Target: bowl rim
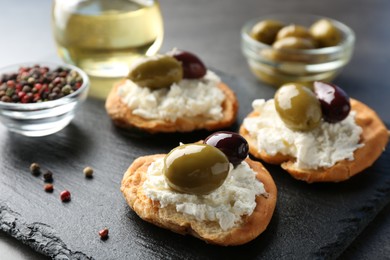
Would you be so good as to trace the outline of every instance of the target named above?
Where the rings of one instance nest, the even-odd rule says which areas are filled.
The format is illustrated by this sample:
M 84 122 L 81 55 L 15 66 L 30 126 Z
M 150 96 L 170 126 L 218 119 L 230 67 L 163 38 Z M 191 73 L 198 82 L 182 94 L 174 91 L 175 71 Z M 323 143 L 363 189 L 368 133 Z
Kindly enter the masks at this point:
M 69 100 L 83 92 L 88 90 L 90 83 L 89 77 L 83 70 L 78 67 L 71 64 L 59 63 L 55 62 L 39 61 L 30 62 L 26 61 L 28 62 L 23 62 L 11 64 L 0 68 L 0 77 L 5 73 L 12 73 L 12 71 L 6 72 L 7 69 L 11 69 L 19 67 L 27 66 L 31 67 L 35 65 L 43 66 L 58 67 L 65 67 L 75 71 L 81 76 L 83 80 L 83 84 L 77 90 L 70 94 L 55 100 L 46 101 L 37 103 L 18 103 L 6 102 L 0 101 L 0 109 L 27 110 L 25 111 L 32 110 L 36 110 L 53 108 L 62 105 L 69 103 Z
M 287 17 L 291 18 L 298 17 L 303 18 L 303 17 L 315 19 L 317 20 L 322 19 L 327 19 L 333 22 L 342 32 L 346 36 L 344 40 L 341 44 L 334 46 L 312 49 L 278 49 L 279 52 L 294 53 L 304 54 L 309 55 L 318 55 L 331 54 L 345 49 L 354 44 L 356 37 L 354 31 L 350 27 L 343 23 L 335 19 L 324 16 L 312 14 L 292 13 L 272 13 L 253 18 L 248 21 L 242 26 L 241 33 L 241 38 L 252 46 L 256 48 L 263 49 L 273 49 L 273 47 L 264 43 L 258 41 L 254 39 L 250 36 L 250 31 L 253 26 L 257 23 L 264 20 L 269 19 L 274 19 L 278 17 L 282 18 Z

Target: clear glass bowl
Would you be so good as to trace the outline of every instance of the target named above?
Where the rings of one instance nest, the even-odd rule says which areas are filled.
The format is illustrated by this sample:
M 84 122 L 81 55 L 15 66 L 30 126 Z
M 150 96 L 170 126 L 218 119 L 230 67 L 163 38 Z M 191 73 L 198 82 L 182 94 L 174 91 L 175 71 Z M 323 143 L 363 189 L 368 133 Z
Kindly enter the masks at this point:
M 277 14 L 260 17 L 251 20 L 244 25 L 241 31 L 241 48 L 252 72 L 256 77 L 266 83 L 277 87 L 289 82 L 295 82 L 306 83 L 320 80 L 329 82 L 337 76 L 345 65 L 350 61 L 353 51 L 355 40 L 354 32 L 346 25 L 330 18 L 313 15 L 299 14 Z M 255 40 L 250 35 L 253 26 L 259 22 L 268 19 L 277 20 L 282 22 L 286 25 L 293 24 L 304 26 L 308 28 L 315 22 L 321 19 L 328 19 L 336 26 L 341 33 L 342 37 L 341 43 L 335 46 L 315 49 L 275 49 L 268 45 Z
M 78 90 L 70 94 L 56 100 L 48 101 L 37 103 L 14 103 L 0 102 L 0 120 L 3 125 L 7 127 L 9 131 L 15 132 L 27 136 L 32 136 L 36 137 L 49 135 L 59 131 L 68 125 L 74 117 L 76 111 L 81 102 L 85 100 L 88 94 L 89 85 L 89 79 L 86 73 L 80 69 L 72 65 L 58 64 L 43 62 L 36 62 L 32 63 L 24 63 L 11 65 L 0 69 L 0 75 L 17 72 L 20 67 L 31 67 L 37 64 L 41 66 L 45 66 L 52 70 L 58 67 L 62 67 L 77 71 L 77 73 L 83 78 L 83 84 Z

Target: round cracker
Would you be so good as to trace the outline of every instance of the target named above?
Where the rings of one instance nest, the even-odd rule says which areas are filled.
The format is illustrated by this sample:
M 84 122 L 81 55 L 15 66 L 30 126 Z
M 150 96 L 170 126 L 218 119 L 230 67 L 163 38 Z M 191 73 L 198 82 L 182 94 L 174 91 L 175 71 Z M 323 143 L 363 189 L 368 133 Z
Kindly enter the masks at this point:
M 294 167 L 295 158 L 279 154 L 271 156 L 262 151 L 258 151 L 256 141 L 241 124 L 240 133 L 248 142 L 250 153 L 255 157 L 271 164 L 279 164 L 294 178 L 305 181 L 309 183 L 318 182 L 338 182 L 346 180 L 355 175 L 361 172 L 372 165 L 379 157 L 387 145 L 388 139 L 388 132 L 386 127 L 377 114 L 370 108 L 366 105 L 354 99 L 351 99 L 351 110 L 356 111 L 356 124 L 362 127 L 361 142 L 364 146 L 354 151 L 354 161 L 344 160 L 338 162 L 333 166 L 329 168 L 323 168 L 315 170 L 305 170 Z M 252 112 L 246 117 L 255 117 L 260 114 Z
M 256 197 L 256 206 L 253 212 L 250 216 L 243 216 L 243 220 L 241 224 L 225 231 L 220 228 L 218 222 L 208 221 L 197 221 L 183 213 L 177 212 L 174 204 L 160 209 L 158 201 L 153 201 L 145 195 L 142 186 L 146 178 L 146 173 L 149 165 L 157 159 L 166 156 L 162 154 L 141 157 L 135 160 L 124 174 L 121 186 L 121 190 L 129 206 L 144 220 L 177 233 L 182 234 L 189 234 L 199 238 L 211 244 L 215 244 L 225 246 L 240 245 L 251 241 L 264 231 L 268 225 L 272 217 L 275 208 L 277 196 L 277 190 L 274 182 L 271 176 L 261 163 L 250 160 L 249 158 L 245 160 L 256 173 L 256 178 L 264 184 L 267 196 L 261 195 Z
M 123 128 L 136 128 L 151 133 L 190 132 L 196 130 L 204 129 L 210 131 L 225 128 L 231 126 L 236 120 L 238 109 L 238 102 L 235 94 L 225 83 L 221 83 L 217 86 L 224 92 L 225 98 L 222 104 L 223 112 L 223 118 L 217 121 L 215 120 L 205 118 L 201 116 L 188 118 L 179 118 L 174 122 L 167 121 L 159 119 L 147 119 L 133 114 L 131 109 L 124 103 L 122 102 L 121 98 L 117 93 L 120 86 L 126 82 L 126 78 L 114 85 L 106 100 L 105 107 L 108 114 L 116 126 Z

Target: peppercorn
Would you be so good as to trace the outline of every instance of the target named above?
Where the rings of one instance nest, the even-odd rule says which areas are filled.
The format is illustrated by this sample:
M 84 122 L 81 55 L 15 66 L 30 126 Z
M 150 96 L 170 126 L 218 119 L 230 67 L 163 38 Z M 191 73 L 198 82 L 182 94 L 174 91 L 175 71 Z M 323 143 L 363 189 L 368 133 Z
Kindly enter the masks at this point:
M 49 183 L 53 182 L 53 175 L 51 171 L 49 170 L 45 172 L 43 176 L 44 182 L 48 182 Z
M 22 91 L 26 93 L 31 91 L 31 87 L 27 85 L 24 85 L 22 89 Z
M 28 83 L 34 83 L 35 81 L 36 80 L 32 77 L 29 77 L 27 80 Z
M 105 228 L 99 231 L 99 235 L 102 240 L 106 240 L 108 238 L 108 234 L 109 232 L 108 228 Z
M 14 87 L 15 86 L 15 82 L 12 80 L 8 80 L 6 83 L 8 87 Z
M 31 67 L 20 67 L 17 73 L 3 74 L 0 79 L 0 102 L 27 103 L 34 103 L 43 102 L 51 100 L 55 100 L 72 93 L 81 87 L 83 83 L 83 79 L 75 70 L 59 67 L 53 70 L 46 67 L 41 67 L 38 65 Z
M 83 171 L 84 174 L 86 178 L 92 178 L 93 176 L 93 172 L 94 172 L 93 168 L 92 168 L 88 166 L 89 167 L 85 167 Z
M 65 190 L 60 193 L 60 198 L 62 202 L 69 202 L 71 199 L 71 195 L 69 191 L 67 190 Z
M 38 176 L 40 173 L 40 165 L 37 163 L 32 163 L 30 166 L 30 171 L 33 175 Z
M 6 91 L 6 95 L 10 97 L 12 96 L 15 91 L 13 87 L 9 87 Z
M 12 100 L 9 96 L 5 95 L 6 96 L 1 97 L 1 101 L 4 102 L 11 102 Z
M 66 95 L 71 93 L 72 91 L 72 90 L 70 85 L 65 85 L 61 90 L 62 93 Z
M 46 184 L 45 183 L 44 188 L 45 191 L 50 193 L 53 192 L 54 188 L 53 184 L 52 184 L 48 183 L 50 184 Z

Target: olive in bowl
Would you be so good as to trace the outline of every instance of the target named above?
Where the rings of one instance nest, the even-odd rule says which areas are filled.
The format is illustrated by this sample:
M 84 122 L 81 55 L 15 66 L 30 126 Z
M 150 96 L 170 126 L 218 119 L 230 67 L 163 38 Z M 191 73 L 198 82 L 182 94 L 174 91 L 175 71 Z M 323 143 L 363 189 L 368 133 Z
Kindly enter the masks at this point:
M 59 131 L 68 125 L 74 117 L 78 107 L 87 97 L 90 83 L 87 74 L 77 67 L 70 65 L 59 64 L 44 62 L 35 62 L 33 63 L 24 63 L 7 66 L 0 69 L 0 121 L 9 131 L 21 134 L 27 136 L 44 136 L 52 134 Z
M 330 81 L 334 79 L 349 62 L 353 53 L 355 38 L 354 32 L 349 27 L 342 23 L 333 19 L 314 15 L 298 14 L 277 14 L 260 17 L 251 20 L 244 25 L 241 31 L 241 45 L 242 53 L 246 58 L 250 69 L 257 78 L 266 83 L 277 87 L 290 82 L 307 83 L 311 83 L 315 81 Z M 274 26 L 270 27 L 273 41 L 269 41 L 270 37 L 265 41 L 254 37 L 254 33 L 258 30 L 258 24 L 264 23 L 264 21 L 273 21 L 268 24 L 282 24 L 277 31 Z

